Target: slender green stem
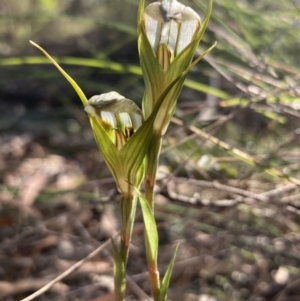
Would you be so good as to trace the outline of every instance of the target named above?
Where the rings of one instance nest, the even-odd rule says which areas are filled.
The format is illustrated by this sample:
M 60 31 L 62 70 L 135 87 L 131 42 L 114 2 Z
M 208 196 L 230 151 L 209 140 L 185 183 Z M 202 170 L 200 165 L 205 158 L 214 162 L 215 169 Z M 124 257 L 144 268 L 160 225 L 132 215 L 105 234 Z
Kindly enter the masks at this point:
M 137 198 L 132 194 L 131 195 L 125 196 L 122 197 L 120 205 L 121 207 L 121 230 L 120 235 L 121 239 L 120 244 L 120 254 L 124 265 L 126 265 L 128 256 L 129 249 L 134 221 L 136 209 L 137 202 Z
M 151 285 L 154 301 L 159 301 L 160 293 L 160 278 L 158 269 L 157 260 L 154 262 L 152 262 L 150 261 L 148 256 L 147 255 L 148 267 L 149 276 L 151 284 Z
M 115 287 L 114 291 L 115 297 L 115 301 L 124 301 L 126 285 L 124 288 L 115 280 Z M 125 280 L 126 278 L 126 272 L 125 274 Z
M 154 212 L 154 184 L 155 186 L 157 168 L 159 161 L 159 156 L 161 148 L 162 140 L 161 136 L 159 133 L 158 135 L 154 135 L 150 143 L 149 149 L 147 155 L 146 163 L 145 178 L 144 182 L 145 190 L 145 196 L 153 212 Z
M 160 134 L 156 134 L 158 135 L 154 135 L 150 143 L 149 149 L 147 155 L 145 177 L 144 181 L 145 191 L 145 196 L 149 205 L 152 210 L 153 215 L 154 213 L 154 187 L 156 179 L 156 174 L 159 161 L 160 149 L 161 151 L 162 138 Z M 147 254 L 148 269 L 154 301 L 159 301 L 160 293 L 160 279 L 158 270 L 157 259 L 152 259 L 148 254 L 149 254 L 147 249 Z M 145 235 L 149 235 L 146 232 Z M 146 245 L 147 248 L 147 242 Z
M 124 299 L 126 287 L 126 266 L 128 257 L 129 249 L 136 210 L 137 200 L 133 193 L 129 193 L 131 194 L 123 195 L 120 202 L 121 218 L 120 243 L 120 249 L 119 251 L 113 241 L 113 248 L 115 264 L 114 272 L 115 292 L 115 301 L 123 301 Z

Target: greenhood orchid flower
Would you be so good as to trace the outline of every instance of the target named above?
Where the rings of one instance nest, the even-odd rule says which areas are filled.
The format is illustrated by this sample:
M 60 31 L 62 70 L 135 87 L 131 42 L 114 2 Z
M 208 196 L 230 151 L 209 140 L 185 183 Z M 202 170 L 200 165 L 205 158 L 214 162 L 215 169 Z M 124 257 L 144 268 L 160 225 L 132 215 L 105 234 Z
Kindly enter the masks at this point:
M 180 78 L 167 95 L 156 117 L 153 128 L 153 135 L 147 155 L 146 159 L 145 180 L 145 191 L 146 197 L 152 209 L 154 208 L 153 194 L 156 172 L 161 145 L 162 137 L 165 133 L 175 111 L 177 100 L 182 88 L 185 78 L 186 72 L 216 45 L 212 46 L 193 62 L 192 61 L 195 52 L 206 29 L 212 10 L 212 0 L 209 1 L 206 17 L 201 24 L 199 15 L 192 9 L 183 5 L 176 0 L 163 0 L 160 2 L 155 2 L 145 7 L 145 0 L 140 1 L 138 16 L 138 47 L 141 67 L 145 84 L 145 91 L 142 105 L 145 119 L 151 115 L 156 105 L 157 101 L 165 90 L 174 80 L 180 76 Z
M 161 94 L 155 105 L 151 114 L 144 120 L 142 112 L 135 103 L 116 92 L 111 92 L 92 97 L 88 100 L 82 90 L 77 84 L 56 62 L 44 49 L 32 41 L 31 43 L 36 47 L 43 52 L 69 82 L 72 86 L 80 98 L 88 114 L 95 138 L 99 149 L 103 157 L 114 177 L 118 188 L 121 194 L 126 197 L 135 195 L 134 187 L 138 188 L 143 178 L 144 162 L 153 134 L 153 125 L 163 105 L 166 101 L 168 95 L 176 83 L 180 81 L 182 76 L 181 74 L 170 83 Z
M 172 1 L 164 0 L 161 2 L 154 2 L 146 7 L 143 13 L 144 25 L 147 36 L 153 50 L 162 68 L 166 70 L 174 59 L 193 39 L 195 34 L 200 28 L 201 23 L 199 15 L 189 7 L 187 7 L 175 0 Z
M 138 20 L 138 44 L 140 60 L 144 78 L 146 89 L 143 101 L 143 111 L 146 118 L 151 114 L 157 100 L 165 89 L 170 83 L 187 69 L 191 64 L 192 59 L 206 28 L 212 9 L 212 0 L 210 0 L 207 14 L 202 24 L 199 15 L 192 9 L 183 5 L 176 0 L 163 0 L 160 2 L 155 2 L 144 8 L 144 1 L 140 1 Z M 177 99 L 181 91 L 185 77 L 182 77 L 167 95 L 167 99 L 162 106 L 154 124 L 154 131 L 162 135 L 165 133 L 175 110 Z
M 121 149 L 138 128 L 142 125 L 143 121 L 143 117 L 142 112 L 138 106 L 131 100 L 126 98 L 118 93 L 114 91 L 111 92 L 91 97 L 88 102 L 85 106 L 85 111 L 89 114 L 100 118 L 103 126 L 106 130 L 113 143 L 117 146 L 118 149 Z

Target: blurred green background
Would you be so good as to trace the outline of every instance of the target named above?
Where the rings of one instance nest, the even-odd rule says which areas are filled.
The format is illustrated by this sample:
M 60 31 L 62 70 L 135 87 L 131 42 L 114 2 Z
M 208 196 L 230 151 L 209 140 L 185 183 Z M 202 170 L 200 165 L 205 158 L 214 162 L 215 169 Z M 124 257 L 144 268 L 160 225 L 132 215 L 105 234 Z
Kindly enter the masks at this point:
M 1 37 L 0 53 L 1 59 L 1 103 L 18 104 L 34 107 L 46 105 L 50 108 L 57 105 L 67 108 L 70 102 L 79 103 L 71 88 L 61 77 L 59 73 L 51 66 L 41 64 L 48 64 L 47 60 L 27 42 L 31 39 L 41 45 L 52 55 L 60 58 L 65 68 L 78 82 L 88 96 L 112 90 L 116 90 L 139 103 L 143 93 L 143 83 L 139 70 L 136 42 L 136 21 L 137 1 L 55 1 L 51 0 L 29 1 L 8 1 L 2 0 L 1 5 L 0 33 Z M 243 98 L 263 98 L 276 102 L 279 96 L 287 102 L 297 100 L 297 91 L 293 91 L 299 66 L 299 2 L 290 0 L 279 3 L 271 1 L 235 1 L 215 0 L 213 15 L 207 32 L 200 47 L 199 52 L 211 45 L 214 41 L 218 41 L 218 46 L 211 55 L 194 69 L 187 84 L 191 89 L 182 96 L 181 101 L 187 103 L 185 96 L 191 101 L 203 102 L 208 94 L 213 95 L 224 101 L 223 105 L 239 104 Z M 205 1 L 185 1 L 202 15 L 206 6 Z
M 15 114 L 7 114 L 7 109 L 5 104 L 9 103 L 9 111 L 15 106 L 30 108 L 38 108 L 69 111 L 75 105 L 80 105 L 78 99 L 70 86 L 37 50 L 28 43 L 30 39 L 44 47 L 52 56 L 59 57 L 62 64 L 89 96 L 115 90 L 140 103 L 143 93 L 143 82 L 139 68 L 136 41 L 136 14 L 138 1 L 70 1 L 41 0 L 37 1 L 8 1 L 2 0 L 0 10 L 1 14 L 0 27 L 0 61 L 1 67 L 0 90 L 0 101 L 3 106 L 1 119 L 5 126 L 6 118 L 13 118 Z M 266 106 L 264 102 L 298 103 L 297 77 L 299 65 L 299 2 L 290 0 L 281 3 L 267 0 L 261 1 L 216 0 L 209 28 L 199 48 L 199 53 L 216 41 L 218 45 L 214 51 L 192 71 L 183 94 L 179 101 L 179 107 L 195 106 L 198 111 L 209 102 L 215 110 L 220 104 L 223 108 L 242 104 L 277 122 L 284 122 L 283 116 L 275 116 L 275 110 Z M 185 1 L 203 16 L 206 5 L 205 1 Z

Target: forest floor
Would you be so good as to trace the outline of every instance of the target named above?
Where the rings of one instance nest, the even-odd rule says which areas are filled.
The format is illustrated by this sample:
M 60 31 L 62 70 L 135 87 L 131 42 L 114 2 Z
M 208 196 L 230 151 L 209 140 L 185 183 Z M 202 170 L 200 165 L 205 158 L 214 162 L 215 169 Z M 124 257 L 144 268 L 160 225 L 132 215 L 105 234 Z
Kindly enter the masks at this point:
M 0 164 L 2 182 L 0 196 L 0 300 L 6 301 L 19 300 L 40 289 L 105 242 L 105 247 L 91 259 L 86 261 L 76 270 L 57 282 L 34 300 L 66 300 L 105 301 L 113 300 L 113 263 L 110 245 L 107 241 L 117 233 L 119 224 L 118 192 L 95 146 L 89 128 L 72 135 L 70 121 L 65 121 L 66 129 L 55 127 L 56 122 L 49 117 L 39 116 L 43 123 L 25 114 L 8 134 L 3 132 L 1 136 Z M 160 239 L 159 266 L 163 275 L 176 245 L 180 243 L 168 298 L 173 301 L 238 301 L 247 300 L 263 301 L 268 300 L 285 301 L 300 300 L 299 284 L 300 242 L 299 189 L 297 185 L 286 180 L 267 176 L 263 172 L 251 173 L 247 168 L 242 179 L 216 179 L 209 176 L 209 171 L 202 178 L 171 171 L 164 156 L 159 170 L 156 194 L 156 213 Z M 141 213 L 138 209 L 128 265 L 128 277 L 127 300 L 147 300 L 146 295 L 151 295 L 146 266 Z M 172 126 L 166 141 L 173 141 L 172 134 L 178 137 L 189 134 L 183 128 Z

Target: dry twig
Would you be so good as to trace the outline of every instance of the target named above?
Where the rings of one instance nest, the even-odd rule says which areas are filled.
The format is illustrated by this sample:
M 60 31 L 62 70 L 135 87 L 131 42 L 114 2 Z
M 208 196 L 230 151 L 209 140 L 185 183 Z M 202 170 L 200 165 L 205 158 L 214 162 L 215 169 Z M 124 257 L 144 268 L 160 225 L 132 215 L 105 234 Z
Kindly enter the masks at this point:
M 73 265 L 68 269 L 60 275 L 48 283 L 40 289 L 34 293 L 23 299 L 20 301 L 29 301 L 33 300 L 37 297 L 49 290 L 52 286 L 66 277 L 72 273 L 80 267 L 81 265 L 95 256 L 100 252 L 106 248 L 110 241 L 110 239 L 109 239 L 101 245 L 92 252 L 87 256 L 78 262 Z

